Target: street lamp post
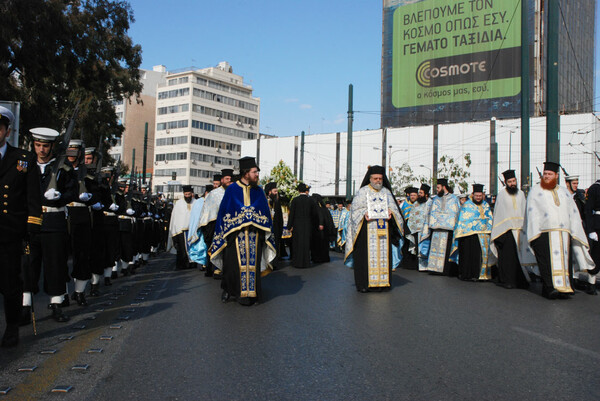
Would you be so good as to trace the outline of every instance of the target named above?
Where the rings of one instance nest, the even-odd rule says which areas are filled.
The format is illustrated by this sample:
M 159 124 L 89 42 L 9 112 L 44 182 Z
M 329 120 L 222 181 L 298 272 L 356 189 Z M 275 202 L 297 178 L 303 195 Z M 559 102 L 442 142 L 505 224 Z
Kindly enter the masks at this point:
M 420 164 L 419 167 L 426 168 L 428 171 L 429 169 L 430 177 L 430 182 L 432 182 L 432 169 L 422 164 Z
M 400 149 L 392 151 L 392 145 L 389 145 L 388 157 L 388 171 L 392 172 L 391 160 L 392 162 L 392 155 L 397 152 L 408 152 L 408 149 Z M 382 150 L 381 148 L 377 147 L 373 147 L 374 150 Z

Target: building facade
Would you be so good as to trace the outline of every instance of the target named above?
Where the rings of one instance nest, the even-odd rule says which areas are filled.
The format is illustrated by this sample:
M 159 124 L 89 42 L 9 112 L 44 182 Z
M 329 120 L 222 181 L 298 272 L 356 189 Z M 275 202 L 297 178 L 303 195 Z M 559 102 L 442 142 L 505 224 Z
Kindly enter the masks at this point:
M 167 73 L 164 82 L 158 85 L 156 104 L 154 151 L 154 166 L 153 191 L 171 193 L 176 196 L 180 195 L 182 185 L 192 185 L 197 193 L 202 192 L 205 185 L 211 182 L 214 175 L 225 168 L 236 168 L 241 152 L 241 144 L 243 140 L 251 140 L 257 138 L 259 129 L 260 99 L 253 97 L 253 88 L 243 82 L 243 77 L 233 73 L 232 67 L 226 62 L 221 62 L 217 66 L 203 69 L 189 68 Z
M 124 131 L 121 138 L 115 138 L 115 145 L 109 150 L 109 154 L 117 161 L 121 160 L 131 171 L 132 165 L 140 174 L 143 166 L 145 127 L 148 123 L 148 140 L 146 160 L 146 176 L 148 182 L 153 173 L 153 148 L 155 129 L 156 101 L 156 94 L 157 86 L 163 81 L 166 74 L 166 66 L 159 65 L 150 70 L 140 70 L 141 79 L 143 86 L 139 99 L 133 97 L 129 99 L 118 99 L 113 102 L 119 123 L 123 125 Z M 134 148 L 135 150 L 135 160 L 132 164 Z

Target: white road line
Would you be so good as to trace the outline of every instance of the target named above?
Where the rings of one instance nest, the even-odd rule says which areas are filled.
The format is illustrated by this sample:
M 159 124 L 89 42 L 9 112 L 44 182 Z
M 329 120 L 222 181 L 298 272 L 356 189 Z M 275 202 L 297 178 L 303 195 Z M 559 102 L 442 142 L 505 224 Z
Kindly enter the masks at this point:
M 578 352 L 600 360 L 600 353 L 565 342 L 559 339 L 552 338 L 542 334 L 538 333 L 519 327 L 512 327 L 513 330 L 535 337 L 545 342 L 561 346 L 570 350 Z

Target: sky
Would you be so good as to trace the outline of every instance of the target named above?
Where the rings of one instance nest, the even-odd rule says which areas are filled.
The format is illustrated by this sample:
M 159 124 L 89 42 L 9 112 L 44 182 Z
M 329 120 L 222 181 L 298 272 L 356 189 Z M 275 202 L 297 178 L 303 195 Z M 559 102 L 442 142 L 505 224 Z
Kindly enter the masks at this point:
M 254 87 L 253 95 L 261 99 L 260 133 L 281 136 L 299 135 L 302 130 L 309 134 L 347 131 L 348 85 L 353 83 L 354 101 L 354 130 L 379 129 L 382 32 L 382 0 L 247 0 L 172 0 L 168 1 L 144 0 L 129 0 L 136 20 L 131 27 L 129 33 L 134 42 L 141 45 L 143 54 L 142 68 L 149 69 L 161 63 L 171 70 L 194 66 L 200 68 L 215 66 L 222 61 L 229 62 L 235 74 L 243 76 L 245 83 Z M 595 99 L 600 100 L 598 78 L 600 74 L 598 59 L 600 36 L 596 28 Z M 597 3 L 596 17 L 600 7 Z

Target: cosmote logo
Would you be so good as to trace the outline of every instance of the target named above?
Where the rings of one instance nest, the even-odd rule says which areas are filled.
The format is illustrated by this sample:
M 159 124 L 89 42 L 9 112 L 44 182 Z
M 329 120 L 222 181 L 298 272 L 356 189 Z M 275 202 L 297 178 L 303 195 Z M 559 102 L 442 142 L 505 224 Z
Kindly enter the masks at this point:
M 481 80 L 483 74 L 485 80 L 487 69 L 487 60 L 470 61 L 462 63 L 453 63 L 446 59 L 436 59 L 434 60 L 426 60 L 421 63 L 417 69 L 416 74 L 416 81 L 423 87 L 431 87 L 451 85 L 468 81 L 477 81 Z

